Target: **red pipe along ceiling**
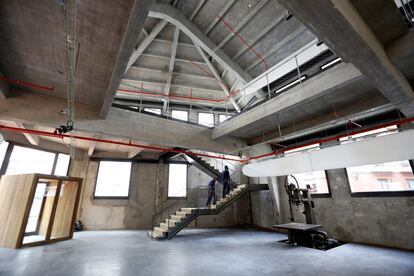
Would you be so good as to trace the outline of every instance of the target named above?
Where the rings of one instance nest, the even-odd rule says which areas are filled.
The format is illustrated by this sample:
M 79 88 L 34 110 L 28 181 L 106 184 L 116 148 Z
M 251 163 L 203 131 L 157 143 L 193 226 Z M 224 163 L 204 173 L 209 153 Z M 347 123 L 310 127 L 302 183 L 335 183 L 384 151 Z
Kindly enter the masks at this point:
M 8 82 L 9 83 L 15 84 L 21 86 L 23 86 L 31 88 L 45 90 L 49 91 L 53 91 L 55 89 L 52 87 L 44 86 L 35 84 L 33 83 L 22 81 L 12 79 L 0 76 L 0 80 L 3 80 Z
M 50 137 L 63 139 L 72 137 L 79 140 L 90 141 L 127 146 L 132 147 L 148 149 L 164 152 L 182 153 L 189 155 L 205 157 L 216 159 L 232 161 L 242 163 L 246 163 L 252 160 L 255 160 L 283 153 L 285 151 L 296 149 L 303 147 L 335 140 L 342 138 L 390 126 L 397 125 L 401 125 L 414 122 L 414 117 L 408 118 L 377 125 L 363 130 L 356 130 L 348 133 L 314 141 L 308 143 L 290 147 L 264 154 L 247 158 L 239 159 L 230 158 L 219 155 L 196 153 L 189 150 L 178 150 L 162 147 L 151 146 L 128 142 L 122 142 L 114 140 L 94 138 L 79 135 L 59 134 L 52 132 L 43 131 L 0 125 L 0 130 L 8 132 L 27 134 L 32 134 L 40 136 Z

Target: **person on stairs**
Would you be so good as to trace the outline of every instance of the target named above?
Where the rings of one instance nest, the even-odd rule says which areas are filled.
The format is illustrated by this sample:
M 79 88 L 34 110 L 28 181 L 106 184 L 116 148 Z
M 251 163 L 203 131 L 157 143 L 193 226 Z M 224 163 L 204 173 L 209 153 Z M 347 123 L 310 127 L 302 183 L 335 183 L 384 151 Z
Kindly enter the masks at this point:
M 217 177 L 214 177 L 208 184 L 208 199 L 206 203 L 207 208 L 210 204 L 212 199 L 213 199 L 213 205 L 216 205 L 216 199 L 215 188 L 215 184 L 217 180 Z
M 223 199 L 230 191 L 230 173 L 228 167 L 229 166 L 225 166 L 225 168 L 223 172 L 221 174 L 222 181 L 223 187 Z

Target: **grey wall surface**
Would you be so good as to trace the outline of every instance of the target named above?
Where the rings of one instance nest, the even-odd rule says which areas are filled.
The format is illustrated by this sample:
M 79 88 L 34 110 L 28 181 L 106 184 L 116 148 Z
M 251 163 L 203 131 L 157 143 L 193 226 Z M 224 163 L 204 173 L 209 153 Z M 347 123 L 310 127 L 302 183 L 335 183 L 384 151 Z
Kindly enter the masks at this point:
M 95 186 L 98 167 L 98 162 L 89 160 L 87 156 L 81 156 L 71 162 L 70 175 L 84 178 L 84 184 L 81 199 L 81 203 L 78 217 L 88 230 L 103 229 L 150 229 L 152 225 L 155 203 L 159 204 L 166 201 L 173 202 L 167 198 L 168 192 L 168 165 L 133 163 L 132 165 L 130 191 L 129 199 L 93 199 L 93 194 Z M 202 216 L 196 219 L 189 227 L 209 227 L 232 226 L 250 223 L 250 215 L 248 196 L 245 196 L 219 214 L 214 216 Z M 205 189 L 210 178 L 205 174 L 193 166 L 189 166 L 188 175 L 188 188 L 191 189 L 202 184 Z M 200 204 L 204 205 L 207 199 L 207 190 L 202 188 L 200 196 Z M 172 213 L 182 207 L 187 205 L 179 203 L 176 207 L 171 209 Z M 221 185 L 216 190 L 217 194 L 221 193 Z
M 314 198 L 315 208 L 315 212 L 317 223 L 323 225 L 323 230 L 335 238 L 344 241 L 355 242 L 402 248 L 414 250 L 414 197 L 351 197 L 346 173 L 344 169 L 328 170 L 328 178 L 332 195 L 332 198 Z M 280 216 L 273 216 L 270 211 L 274 208 L 272 201 L 268 200 L 266 195 L 267 191 L 260 195 L 252 196 L 252 214 L 254 224 L 259 226 L 268 227 L 274 221 L 281 223 L 288 223 L 290 216 L 288 199 L 283 187 L 283 177 L 279 177 L 280 211 Z M 299 207 L 293 206 L 295 222 L 305 222 L 302 204 Z

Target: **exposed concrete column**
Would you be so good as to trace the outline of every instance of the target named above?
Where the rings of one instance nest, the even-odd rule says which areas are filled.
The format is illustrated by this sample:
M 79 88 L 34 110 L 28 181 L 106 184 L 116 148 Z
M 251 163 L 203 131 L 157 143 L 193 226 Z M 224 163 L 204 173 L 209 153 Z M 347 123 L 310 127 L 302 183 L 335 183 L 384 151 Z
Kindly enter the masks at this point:
M 350 0 L 316 0 L 312 1 L 292 0 L 279 0 L 282 4 L 320 39 L 326 43 L 331 49 L 345 60 L 350 62 L 356 66 L 361 72 L 364 75 L 398 108 L 408 117 L 414 116 L 414 93 L 408 81 L 399 69 L 393 64 L 381 43 L 353 5 Z M 407 45 L 407 47 L 412 47 L 412 45 Z
M 267 181 L 269 186 L 269 190 L 275 207 L 275 217 L 280 217 L 281 212 L 280 207 L 280 200 L 279 187 L 277 186 L 283 185 L 278 181 L 277 177 L 267 177 Z M 247 153 L 248 156 L 255 156 L 272 152 L 271 146 L 267 144 L 263 144 L 250 148 Z

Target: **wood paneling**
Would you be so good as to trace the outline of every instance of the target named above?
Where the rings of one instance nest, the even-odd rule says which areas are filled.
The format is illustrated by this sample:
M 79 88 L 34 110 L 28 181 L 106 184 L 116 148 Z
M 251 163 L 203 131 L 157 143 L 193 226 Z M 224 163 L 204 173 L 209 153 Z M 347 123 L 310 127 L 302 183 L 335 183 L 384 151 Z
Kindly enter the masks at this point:
M 51 234 L 51 238 L 55 238 L 70 237 L 73 226 L 72 220 L 78 192 L 79 183 L 72 181 L 62 181 L 58 203 L 55 215 Z
M 26 174 L 24 175 L 16 175 L 2 176 L 0 182 L 0 246 L 12 248 L 17 248 L 23 233 L 20 231 L 24 231 L 23 227 L 26 227 L 23 224 L 25 217 L 27 218 L 30 206 L 29 205 L 34 194 L 35 184 L 33 186 L 35 175 L 31 174 Z

